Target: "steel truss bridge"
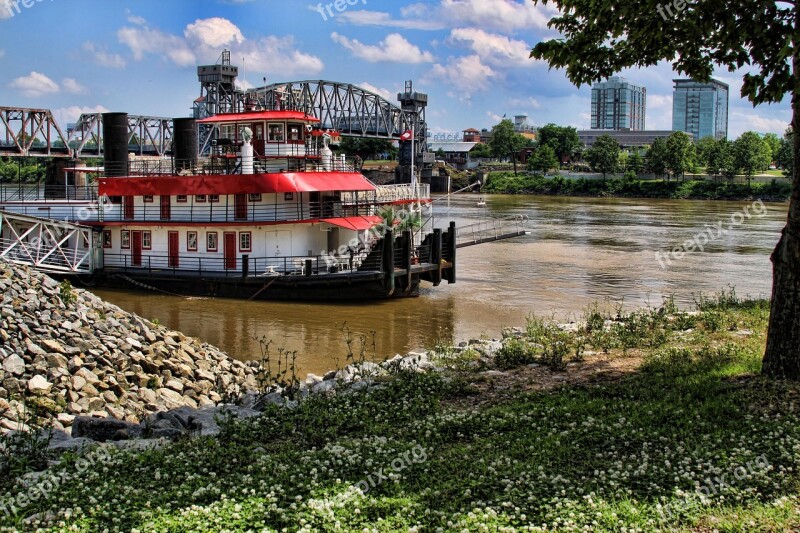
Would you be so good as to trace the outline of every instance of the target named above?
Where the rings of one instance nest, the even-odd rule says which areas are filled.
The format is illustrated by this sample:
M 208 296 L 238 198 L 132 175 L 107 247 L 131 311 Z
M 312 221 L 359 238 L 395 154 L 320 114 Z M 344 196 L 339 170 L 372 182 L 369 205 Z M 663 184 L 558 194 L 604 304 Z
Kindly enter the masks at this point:
M 236 112 L 248 110 L 299 110 L 320 119 L 323 128 L 337 130 L 343 135 L 390 140 L 398 140 L 407 130 L 415 131 L 418 142 L 417 153 L 425 150 L 427 131 L 425 119 L 426 95 L 409 91 L 412 87 L 407 83 L 406 93 L 401 93 L 401 106 L 396 105 L 379 95 L 351 84 L 321 80 L 284 82 L 246 91 L 236 91 L 226 106 L 208 99 L 214 99 L 215 93 L 206 93 L 195 105 L 195 114 L 199 119 L 209 115 L 209 108 L 219 112 Z M 0 156 L 21 157 L 103 157 L 102 113 L 83 114 L 68 132 L 57 123 L 51 111 L 47 109 L 0 107 Z M 140 156 L 168 156 L 172 150 L 172 119 L 152 116 L 129 115 L 129 150 Z M 199 137 L 201 153 L 207 148 L 214 132 L 206 128 Z M 420 98 L 424 98 L 424 105 L 414 105 Z
M 102 157 L 102 113 L 82 114 L 75 126 L 65 135 L 64 130 L 56 121 L 51 111 L 46 109 L 0 107 L 0 156 L 13 157 Z M 167 156 L 172 150 L 172 119 L 159 117 L 128 115 L 129 150 L 139 156 Z

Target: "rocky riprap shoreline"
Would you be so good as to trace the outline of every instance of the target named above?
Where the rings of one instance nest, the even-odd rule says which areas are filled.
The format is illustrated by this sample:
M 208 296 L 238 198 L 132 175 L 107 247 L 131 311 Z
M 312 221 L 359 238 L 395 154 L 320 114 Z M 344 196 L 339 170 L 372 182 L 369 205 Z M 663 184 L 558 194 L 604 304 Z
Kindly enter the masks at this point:
M 257 389 L 256 365 L 237 362 L 219 349 L 126 312 L 86 291 L 69 287 L 29 268 L 0 262 L 0 432 L 29 429 L 24 424 L 35 410 L 45 424 L 69 434 L 76 417 L 111 418 L 135 424 L 156 413 L 181 408 L 201 409 L 215 406 L 227 398 Z
M 425 371 L 438 369 L 427 352 L 413 352 L 379 363 L 362 361 L 320 376 L 310 374 L 288 390 L 258 382 L 262 370 L 258 362 L 243 363 L 212 346 L 129 313 L 87 291 L 62 284 L 34 270 L 0 261 L 0 434 L 33 429 L 25 421 L 36 421 L 36 427 L 47 427 L 51 450 L 77 450 L 94 441 L 112 441 L 124 446 L 144 446 L 188 434 L 216 435 L 220 419 L 228 417 L 246 418 L 260 414 L 268 405 L 281 405 L 290 409 L 310 394 L 348 393 L 369 386 L 377 379 L 401 370 Z M 501 346 L 496 340 L 488 353 Z

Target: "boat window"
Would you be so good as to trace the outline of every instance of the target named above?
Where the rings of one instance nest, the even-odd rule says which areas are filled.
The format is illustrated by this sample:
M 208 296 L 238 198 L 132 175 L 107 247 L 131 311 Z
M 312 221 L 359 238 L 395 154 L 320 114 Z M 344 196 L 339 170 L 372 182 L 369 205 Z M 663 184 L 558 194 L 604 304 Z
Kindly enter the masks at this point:
M 270 123 L 268 126 L 268 131 L 269 135 L 268 142 L 285 142 L 284 129 L 284 123 Z
M 237 133 L 237 125 L 233 124 L 229 124 L 220 126 L 220 138 L 236 140 L 238 138 Z
M 149 250 L 152 248 L 152 244 L 151 233 L 150 231 L 143 231 L 142 234 L 142 248 L 145 250 Z
M 187 195 L 177 195 L 177 203 L 185 203 L 189 200 L 188 199 Z
M 262 201 L 262 197 L 261 193 L 253 193 L 249 194 L 249 201 L 252 202 L 260 202 Z
M 295 143 L 302 142 L 303 138 L 302 130 L 304 129 L 302 124 L 288 124 L 289 137 L 288 138 L 289 142 Z
M 214 203 L 218 203 L 220 199 L 219 196 L 220 195 L 209 195 L 208 197 L 210 202 Z
M 197 231 L 188 231 L 187 234 L 187 251 L 198 251 L 198 235 Z
M 154 198 L 153 195 L 145 195 L 143 198 L 144 203 L 152 203 Z
M 130 249 L 130 231 L 128 230 L 123 230 L 121 233 L 121 248 L 124 249 Z
M 204 203 L 208 200 L 207 199 L 206 195 L 196 195 L 196 202 L 199 203 Z
M 112 248 L 112 234 L 110 230 L 104 230 L 103 233 L 103 248 Z
M 251 252 L 251 232 L 239 232 L 240 244 L 240 252 Z
M 207 252 L 216 252 L 218 249 L 218 236 L 217 232 L 207 232 Z

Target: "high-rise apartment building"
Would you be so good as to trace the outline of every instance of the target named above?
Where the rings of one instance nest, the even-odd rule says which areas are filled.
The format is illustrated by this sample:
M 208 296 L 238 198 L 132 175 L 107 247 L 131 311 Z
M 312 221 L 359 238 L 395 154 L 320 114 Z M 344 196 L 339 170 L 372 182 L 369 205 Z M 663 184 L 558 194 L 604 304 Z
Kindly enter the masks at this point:
M 646 88 L 631 84 L 625 78 L 613 76 L 606 81 L 594 84 L 592 88 L 591 119 L 591 129 L 602 130 L 630 130 L 637 131 L 645 129 L 646 98 Z
M 711 137 L 717 139 L 727 138 L 728 125 L 729 85 L 713 79 L 707 83 L 703 83 L 689 79 L 675 79 L 674 83 L 673 104 L 673 130 L 682 131 L 693 134 L 694 138 L 698 140 L 705 137 Z

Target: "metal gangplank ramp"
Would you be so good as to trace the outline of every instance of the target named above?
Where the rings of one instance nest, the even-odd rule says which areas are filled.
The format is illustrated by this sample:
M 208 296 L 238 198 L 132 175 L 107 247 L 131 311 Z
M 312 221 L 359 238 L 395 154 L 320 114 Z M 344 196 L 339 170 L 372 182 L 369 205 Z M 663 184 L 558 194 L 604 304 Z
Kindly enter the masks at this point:
M 512 217 L 502 218 L 491 218 L 476 223 L 463 226 L 457 228 L 457 236 L 456 247 L 461 248 L 507 239 L 515 238 L 521 236 L 531 234 L 526 228 L 529 220 L 527 215 L 517 215 Z
M 44 273 L 59 274 L 91 274 L 100 265 L 99 246 L 99 235 L 90 227 L 77 224 L 13 213 L 0 209 L 0 258 L 15 264 L 30 266 Z

